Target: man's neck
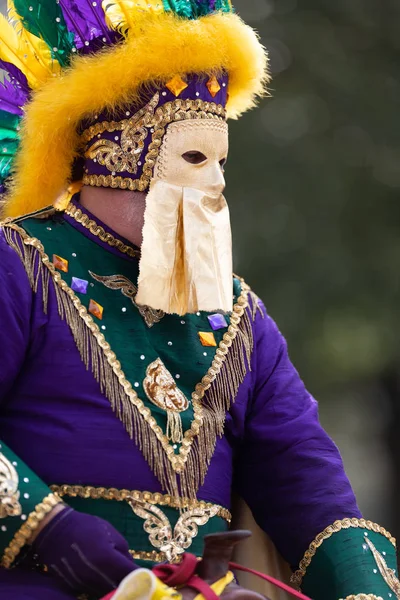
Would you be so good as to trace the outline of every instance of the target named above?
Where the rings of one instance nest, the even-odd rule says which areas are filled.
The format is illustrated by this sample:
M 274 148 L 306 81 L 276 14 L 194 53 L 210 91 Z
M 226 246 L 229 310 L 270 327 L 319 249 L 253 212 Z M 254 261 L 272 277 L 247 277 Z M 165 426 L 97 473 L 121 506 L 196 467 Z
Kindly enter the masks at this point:
M 80 203 L 96 217 L 118 234 L 126 239 L 136 246 L 141 248 L 142 240 L 142 233 L 144 222 L 144 216 L 146 200 L 146 193 L 85 186 L 82 189 L 80 197 Z

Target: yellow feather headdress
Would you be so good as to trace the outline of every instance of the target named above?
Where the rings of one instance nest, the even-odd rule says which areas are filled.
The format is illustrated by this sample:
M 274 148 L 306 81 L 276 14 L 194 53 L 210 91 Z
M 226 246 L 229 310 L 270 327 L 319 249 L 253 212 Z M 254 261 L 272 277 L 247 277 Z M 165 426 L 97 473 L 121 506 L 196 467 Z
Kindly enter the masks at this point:
M 52 203 L 71 181 L 73 164 L 80 151 L 78 128 L 82 121 L 105 109 L 113 110 L 134 101 L 144 84 L 156 81 L 162 84 L 174 76 L 195 73 L 210 75 L 227 72 L 229 76 L 229 100 L 227 106 L 228 117 L 236 118 L 255 104 L 257 97 L 263 95 L 268 78 L 266 54 L 255 32 L 234 14 L 229 0 L 173 0 L 146 0 L 141 2 L 129 0 L 104 0 L 103 4 L 74 0 L 27 0 L 15 0 L 10 13 L 12 25 L 0 18 L 0 68 L 12 63 L 5 95 L 0 88 L 0 131 L 2 118 L 8 114 L 18 130 L 18 136 L 0 139 L 0 146 L 14 148 L 15 152 L 0 154 L 0 175 L 5 179 L 11 174 L 11 180 L 5 200 L 4 212 L 5 216 L 16 216 L 37 210 Z M 41 16 L 45 10 L 50 23 L 38 20 L 39 8 Z M 58 27 L 55 33 L 54 22 Z

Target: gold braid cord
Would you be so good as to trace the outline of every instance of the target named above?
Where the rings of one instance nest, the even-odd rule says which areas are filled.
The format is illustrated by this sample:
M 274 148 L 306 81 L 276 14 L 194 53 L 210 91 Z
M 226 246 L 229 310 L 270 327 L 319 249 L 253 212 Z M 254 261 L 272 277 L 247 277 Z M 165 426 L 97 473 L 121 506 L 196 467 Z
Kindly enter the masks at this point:
M 125 489 L 108 488 L 74 485 L 50 485 L 51 490 L 59 496 L 78 497 L 83 498 L 112 500 L 120 502 L 127 501 L 135 501 L 141 503 L 147 503 L 153 505 L 166 506 L 177 509 L 208 509 L 217 506 L 218 510 L 216 515 L 230 523 L 232 518 L 231 513 L 224 507 L 200 500 L 194 500 L 189 498 L 177 497 L 156 493 L 136 491 L 132 491 Z
M 5 568 L 10 568 L 10 567 L 21 550 L 29 541 L 33 533 L 47 514 L 50 513 L 55 506 L 63 501 L 56 494 L 52 493 L 43 499 L 43 501 L 36 506 L 34 511 L 30 513 L 26 521 L 16 533 L 6 549 L 1 560 L 1 566 Z
M 337 533 L 343 529 L 356 528 L 360 528 L 375 532 L 385 536 L 395 547 L 396 545 L 396 540 L 388 531 L 379 525 L 370 521 L 364 519 L 352 518 L 348 518 L 336 521 L 333 525 L 328 526 L 323 532 L 317 535 L 315 539 L 310 545 L 299 565 L 299 569 L 291 576 L 291 583 L 299 589 L 307 569 L 316 553 L 317 549 L 322 545 L 324 541 L 330 538 L 333 534 Z
M 97 123 L 82 133 L 81 138 L 82 142 L 86 143 L 105 132 L 122 131 L 120 144 L 108 140 L 98 139 L 86 151 L 85 156 L 106 167 L 113 174 L 109 175 L 84 175 L 83 181 L 85 185 L 143 191 L 147 189 L 153 176 L 154 165 L 158 156 L 167 125 L 173 122 L 191 119 L 203 119 L 225 121 L 226 117 L 226 111 L 223 106 L 212 102 L 206 102 L 200 99 L 177 99 L 156 108 L 159 101 L 159 92 L 157 92 L 147 105 L 131 118 L 120 121 L 105 122 Z M 118 171 L 136 173 L 141 163 L 141 156 L 149 131 L 153 135 L 144 160 L 142 176 L 135 178 L 126 178 L 116 175 Z
M 194 416 L 191 426 L 185 433 L 179 453 L 175 452 L 167 437 L 125 376 L 117 357 L 101 331 L 77 296 L 62 278 L 48 257 L 40 240 L 29 236 L 23 229 L 10 221 L 5 221 L 3 227 L 7 242 L 19 255 L 27 273 L 33 290 L 37 291 L 40 281 L 42 289 L 44 310 L 47 310 L 49 283 L 52 278 L 60 317 L 68 323 L 84 363 L 100 384 L 101 390 L 109 400 L 114 411 L 121 420 L 130 436 L 141 450 L 146 460 L 164 489 L 172 496 L 185 496 L 195 499 L 197 491 L 203 482 L 216 445 L 217 435 L 223 435 L 225 416 L 236 396 L 238 389 L 250 368 L 250 361 L 254 342 L 253 338 L 252 323 L 257 312 L 250 309 L 248 300 L 249 288 L 242 280 L 242 291 L 233 309 L 230 325 L 218 347 L 212 365 L 192 394 Z
M 65 213 L 88 230 L 93 235 L 99 238 L 103 242 L 125 254 L 133 258 L 140 256 L 140 251 L 124 243 L 119 239 L 104 230 L 104 228 L 97 224 L 96 221 L 90 219 L 87 214 L 83 213 L 81 209 L 70 203 L 65 211 Z

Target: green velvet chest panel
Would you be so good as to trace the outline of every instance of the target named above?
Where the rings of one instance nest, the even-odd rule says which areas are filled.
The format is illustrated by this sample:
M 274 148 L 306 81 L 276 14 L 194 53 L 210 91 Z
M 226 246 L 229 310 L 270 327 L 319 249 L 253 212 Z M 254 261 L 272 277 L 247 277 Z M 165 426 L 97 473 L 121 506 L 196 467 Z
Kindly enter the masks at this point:
M 222 435 L 225 414 L 249 368 L 253 341 L 251 322 L 247 299 L 248 289 L 244 282 L 233 279 L 234 310 L 231 315 L 216 315 L 223 324 L 213 331 L 207 312 L 183 316 L 165 315 L 149 323 L 134 301 L 138 274 L 138 261 L 110 252 L 72 226 L 61 217 L 47 219 L 26 218 L 16 229 L 24 241 L 24 255 L 26 245 L 33 254 L 33 246 L 39 255 L 36 264 L 45 286 L 50 271 L 56 291 L 60 315 L 69 325 L 86 366 L 91 369 L 112 406 L 134 440 L 141 448 L 149 464 L 168 493 L 179 493 L 194 496 L 203 479 L 214 450 L 217 435 Z M 156 393 L 160 387 L 168 392 L 163 400 L 172 401 L 172 412 Z M 31 258 L 21 256 L 27 267 L 36 261 Z M 163 451 L 160 458 L 160 448 L 153 441 L 160 443 Z M 191 452 L 193 444 L 197 445 L 196 452 Z M 202 457 L 201 466 L 196 454 Z

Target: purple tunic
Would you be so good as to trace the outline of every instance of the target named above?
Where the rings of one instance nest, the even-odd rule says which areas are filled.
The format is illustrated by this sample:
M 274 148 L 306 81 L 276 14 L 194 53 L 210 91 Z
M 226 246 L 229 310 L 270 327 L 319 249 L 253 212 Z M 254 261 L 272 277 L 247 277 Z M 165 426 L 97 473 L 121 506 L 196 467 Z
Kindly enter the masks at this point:
M 49 485 L 56 483 L 87 485 L 163 492 L 156 477 L 114 413 L 93 376 L 84 366 L 68 325 L 59 317 L 54 290 L 50 284 L 48 312 L 44 315 L 41 292 L 33 293 L 21 260 L 1 234 L 0 241 L 0 438 Z M 344 470 L 339 451 L 318 422 L 317 404 L 307 391 L 289 358 L 285 341 L 273 320 L 266 313 L 261 303 L 264 319 L 258 310 L 253 324 L 254 348 L 251 359 L 252 371 L 248 372 L 227 415 L 224 436 L 219 438 L 203 485 L 198 493 L 198 498 L 230 508 L 232 490 L 237 491 L 249 504 L 258 523 L 272 538 L 284 558 L 295 567 L 316 535 L 337 519 L 361 516 Z M 0 571 L 0 588 L 9 591 L 8 597 L 63 600 L 69 597 L 61 592 L 56 596 L 54 584 L 35 573 L 25 573 L 22 579 L 18 568 L 13 572 Z M 97 251 L 118 253 L 71 220 L 70 224 L 101 247 Z M 25 595 L 26 585 L 40 588 L 40 592 Z M 73 249 L 66 248 L 63 256 L 70 257 Z

